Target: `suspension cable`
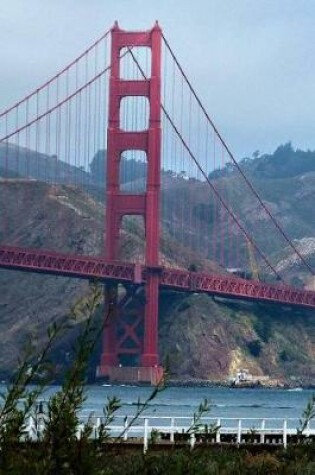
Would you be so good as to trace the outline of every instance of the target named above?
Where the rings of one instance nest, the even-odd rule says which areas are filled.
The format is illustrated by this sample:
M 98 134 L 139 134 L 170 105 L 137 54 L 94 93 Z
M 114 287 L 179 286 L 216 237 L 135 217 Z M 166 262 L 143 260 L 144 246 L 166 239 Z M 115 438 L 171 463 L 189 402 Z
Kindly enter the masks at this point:
M 306 260 L 291 240 L 275 218 L 257 191 L 236 160 L 233 154 L 226 143 L 212 120 L 206 110 L 204 106 L 184 71 L 165 37 L 162 32 L 162 37 L 165 44 L 172 57 L 184 78 L 191 92 L 204 113 L 207 120 L 217 135 L 223 146 L 236 167 L 248 186 L 259 202 L 271 220 L 282 236 L 289 245 L 300 259 L 303 264 L 308 268 L 312 275 L 315 275 L 315 271 Z
M 11 112 L 14 108 L 18 107 L 25 102 L 37 94 L 46 87 L 48 86 L 61 76 L 63 74 L 68 71 L 71 67 L 75 65 L 102 41 L 106 39 L 109 34 L 111 30 L 108 30 L 88 48 L 81 54 L 70 63 L 61 70 L 50 79 L 19 101 L 2 112 L 0 114 L 0 118 Z
M 19 128 L 1 138 L 0 139 L 0 143 L 8 140 L 16 134 L 18 134 L 44 118 L 62 106 L 67 103 L 83 91 L 90 87 L 90 86 L 112 68 L 112 63 L 78 89 L 64 99 L 60 101 L 54 106 L 49 109 L 43 113 L 37 116 L 33 119 Z M 120 55 L 119 59 L 120 59 L 127 55 L 130 52 L 127 50 L 122 54 Z

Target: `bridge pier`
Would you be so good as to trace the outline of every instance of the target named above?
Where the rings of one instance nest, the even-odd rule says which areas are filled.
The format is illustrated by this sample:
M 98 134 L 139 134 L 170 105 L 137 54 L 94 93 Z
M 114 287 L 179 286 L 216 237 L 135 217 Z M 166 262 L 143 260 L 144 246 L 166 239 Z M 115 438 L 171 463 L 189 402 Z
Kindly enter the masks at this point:
M 119 365 L 115 344 L 116 338 L 116 322 L 119 314 L 118 303 L 118 284 L 106 284 L 105 287 L 105 317 L 103 336 L 103 345 L 104 351 L 101 356 L 100 367 L 99 371 L 105 375 L 108 373 L 108 368 Z
M 130 286 L 125 289 L 125 295 L 118 299 L 118 284 L 107 284 L 105 288 L 105 318 L 103 338 L 103 351 L 97 371 L 96 377 L 113 382 L 149 383 L 155 386 L 163 376 L 163 368 L 159 366 L 158 343 L 158 301 L 159 275 L 155 271 L 145 286 Z
M 153 269 L 148 270 L 146 286 L 146 300 L 145 307 L 144 330 L 144 345 L 142 357 L 142 365 L 145 367 L 157 367 L 159 363 L 158 348 L 158 310 L 159 288 L 159 269 Z

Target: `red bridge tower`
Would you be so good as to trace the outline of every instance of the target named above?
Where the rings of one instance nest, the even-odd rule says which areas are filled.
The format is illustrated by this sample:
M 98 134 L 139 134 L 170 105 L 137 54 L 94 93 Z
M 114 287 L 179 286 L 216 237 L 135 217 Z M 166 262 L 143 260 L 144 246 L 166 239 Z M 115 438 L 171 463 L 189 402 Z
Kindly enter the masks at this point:
M 111 72 L 109 92 L 109 111 L 107 151 L 106 231 L 106 259 L 119 260 L 119 237 L 123 215 L 143 215 L 145 226 L 145 263 L 146 269 L 145 298 L 140 299 L 134 308 L 124 311 L 124 305 L 118 302 L 117 284 L 106 284 L 106 302 L 109 319 L 105 327 L 103 341 L 103 350 L 97 376 L 122 381 L 139 381 L 155 383 L 161 378 L 163 371 L 159 365 L 158 348 L 158 302 L 160 270 L 159 265 L 159 221 L 161 142 L 161 117 L 160 106 L 161 84 L 161 30 L 157 23 L 151 31 L 139 32 L 129 32 L 121 30 L 116 23 L 112 30 L 111 63 Z M 120 189 L 120 164 L 122 153 L 130 150 L 145 151 L 147 162 L 147 179 L 145 192 L 140 194 L 123 194 Z M 143 131 L 123 131 L 120 122 L 120 108 L 122 99 L 129 96 L 144 97 L 148 99 L 150 108 L 148 129 Z M 151 49 L 151 77 L 146 79 L 130 80 L 121 79 L 121 48 L 146 47 Z M 127 290 L 127 294 L 124 300 L 125 306 L 131 289 Z

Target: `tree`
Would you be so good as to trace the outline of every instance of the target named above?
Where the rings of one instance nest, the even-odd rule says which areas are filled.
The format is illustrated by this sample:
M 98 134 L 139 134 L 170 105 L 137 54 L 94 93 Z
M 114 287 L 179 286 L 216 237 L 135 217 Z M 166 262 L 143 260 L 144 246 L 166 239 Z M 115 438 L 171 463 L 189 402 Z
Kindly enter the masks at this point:
M 90 172 L 92 176 L 93 181 L 98 184 L 102 184 L 105 183 L 106 179 L 106 158 L 107 154 L 106 150 L 99 150 L 94 156 L 90 164 Z

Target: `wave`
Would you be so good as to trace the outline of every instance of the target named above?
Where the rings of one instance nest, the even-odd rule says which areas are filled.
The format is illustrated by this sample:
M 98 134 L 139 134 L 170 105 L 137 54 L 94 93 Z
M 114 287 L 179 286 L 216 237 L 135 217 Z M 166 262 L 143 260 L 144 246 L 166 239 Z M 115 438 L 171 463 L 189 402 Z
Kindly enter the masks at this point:
M 246 408 L 261 409 L 259 408 L 268 409 L 278 409 L 285 410 L 294 409 L 294 406 L 281 406 L 266 404 L 220 404 L 212 403 L 214 404 L 209 404 L 209 408 L 241 408 L 248 409 Z M 194 404 L 166 403 L 149 403 L 147 407 L 170 407 L 168 408 L 174 407 L 187 408 L 190 410 L 198 407 Z M 138 406 L 138 402 L 124 402 L 123 406 Z M 145 402 L 143 400 L 141 403 Z
M 256 408 L 273 409 L 294 409 L 294 406 L 282 406 L 267 404 L 261 403 L 263 404 L 211 404 L 211 407 L 226 408 L 251 408 L 258 409 Z

